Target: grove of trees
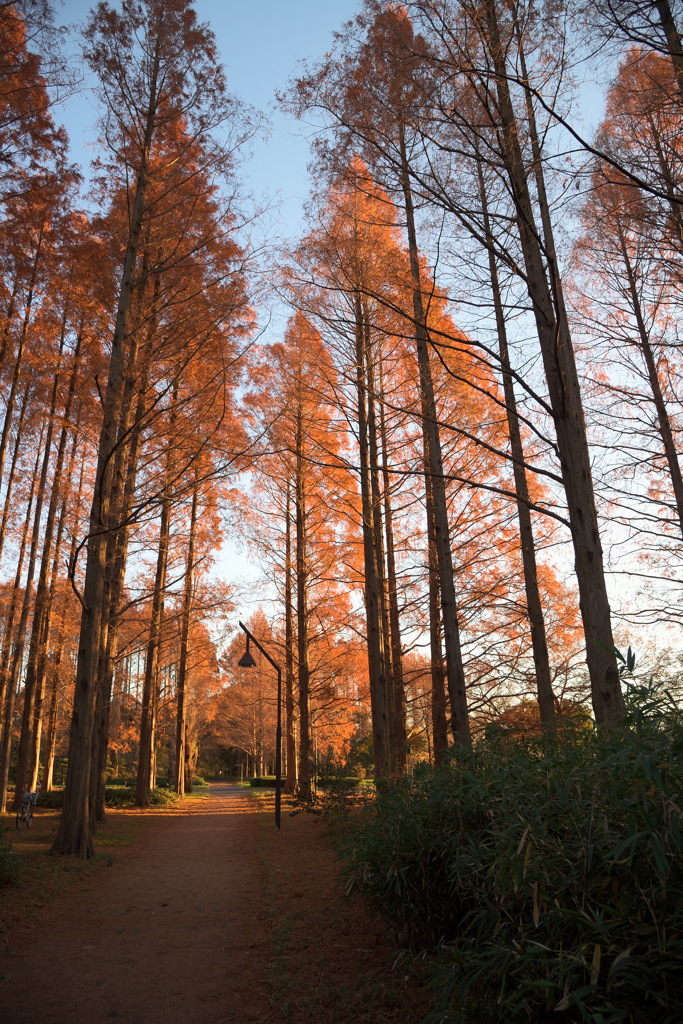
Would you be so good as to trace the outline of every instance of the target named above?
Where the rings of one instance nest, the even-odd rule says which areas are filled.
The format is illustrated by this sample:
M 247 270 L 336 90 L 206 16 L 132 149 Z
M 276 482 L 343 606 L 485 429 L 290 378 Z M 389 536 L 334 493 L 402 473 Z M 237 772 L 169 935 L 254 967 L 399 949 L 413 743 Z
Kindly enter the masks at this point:
M 625 711 L 616 643 L 650 643 L 676 683 L 683 503 L 679 289 L 683 280 L 683 19 L 676 4 L 630 0 L 417 0 L 401 4 L 365 0 L 322 59 L 300 67 L 278 103 L 314 131 L 305 227 L 299 237 L 257 248 L 250 236 L 242 159 L 263 118 L 230 93 L 211 27 L 199 21 L 190 0 L 101 0 L 82 26 L 81 46 L 99 105 L 99 154 L 88 177 L 73 163 L 59 117 L 60 89 L 73 87 L 48 2 L 18 0 L 0 5 L 0 410 L 0 811 L 29 791 L 63 784 L 63 809 L 52 851 L 87 858 L 105 812 L 107 779 L 133 776 L 140 808 L 163 776 L 182 798 L 200 762 L 262 775 L 274 772 L 275 677 L 267 663 L 240 670 L 239 600 L 249 597 L 226 571 L 225 540 L 243 544 L 264 570 L 260 606 L 247 621 L 283 665 L 285 787 L 307 801 L 322 762 L 390 779 L 424 758 L 437 764 L 474 743 L 491 722 L 512 730 L 553 731 L 564 716 L 591 716 L 599 730 L 615 730 Z M 601 123 L 586 129 L 580 108 L 592 77 L 606 90 Z M 260 332 L 267 303 L 277 306 L 283 329 Z

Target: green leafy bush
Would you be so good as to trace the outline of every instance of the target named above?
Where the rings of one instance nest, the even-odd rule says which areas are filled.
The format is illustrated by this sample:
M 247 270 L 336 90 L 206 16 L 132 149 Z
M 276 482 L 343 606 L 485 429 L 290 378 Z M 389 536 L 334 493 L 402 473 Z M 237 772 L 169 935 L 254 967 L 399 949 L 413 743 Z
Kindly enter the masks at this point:
M 105 803 L 109 806 L 118 806 L 134 802 L 134 794 L 130 789 L 106 787 L 105 792 Z M 57 789 L 49 792 L 39 794 L 37 801 L 37 806 L 52 809 L 59 809 L 63 808 L 64 793 L 63 789 Z
M 362 779 L 352 776 L 323 776 L 318 778 L 318 785 L 322 788 L 330 790 L 338 790 L 342 792 L 346 792 L 354 789 L 362 784 Z
M 440 1008 L 434 1019 L 441 1022 L 576 1021 L 610 1024 L 624 1021 L 671 1024 L 683 1018 L 683 854 L 681 828 L 683 805 L 683 722 L 677 706 L 666 694 L 652 687 L 629 690 L 630 716 L 625 729 L 611 736 L 560 731 L 557 736 L 518 741 L 493 731 L 471 751 L 458 751 L 451 764 L 435 769 L 422 764 L 410 778 L 379 786 L 375 807 L 343 840 L 349 891 L 356 885 L 380 907 L 404 945 L 430 958 Z
M 109 787 L 105 788 L 105 804 L 110 807 L 132 806 L 135 801 L 135 792 L 133 787 Z M 54 790 L 48 793 L 39 794 L 36 806 L 60 810 L 63 806 L 63 790 Z M 166 790 L 151 790 L 149 794 L 149 804 L 154 805 L 161 805 L 174 802 L 177 798 L 174 792 Z
M 52 809 L 61 809 L 63 805 L 63 789 L 56 789 L 48 792 L 42 792 L 38 795 L 37 802 L 37 806 Z
M 345 766 L 347 774 L 356 773 L 362 777 L 371 777 L 374 769 L 374 759 L 373 738 L 371 733 L 361 736 L 357 736 L 352 739 Z
M 150 791 L 148 794 L 148 800 L 150 805 L 155 806 L 164 806 L 173 804 L 177 802 L 178 798 L 177 794 L 173 791 L 167 790 L 156 789 Z
M 111 788 L 107 787 L 105 790 L 105 806 L 112 807 L 129 806 L 134 803 L 135 797 L 135 793 L 133 789 L 125 788 Z
M 343 777 L 331 776 L 319 776 L 318 781 L 319 786 L 323 788 L 336 788 L 346 791 L 352 789 L 361 784 L 361 780 L 356 777 Z M 253 787 L 275 787 L 276 783 L 276 776 L 262 776 L 248 779 L 249 785 Z M 284 775 L 281 781 L 284 788 L 285 778 Z
M 208 786 L 204 778 L 198 776 L 192 778 L 192 783 L 193 787 L 201 787 Z
M 361 784 L 361 776 L 350 771 L 348 766 L 336 761 L 332 757 L 327 757 L 318 765 L 317 770 L 312 766 L 311 778 L 315 773 L 318 787 L 324 790 L 329 794 L 348 794 Z

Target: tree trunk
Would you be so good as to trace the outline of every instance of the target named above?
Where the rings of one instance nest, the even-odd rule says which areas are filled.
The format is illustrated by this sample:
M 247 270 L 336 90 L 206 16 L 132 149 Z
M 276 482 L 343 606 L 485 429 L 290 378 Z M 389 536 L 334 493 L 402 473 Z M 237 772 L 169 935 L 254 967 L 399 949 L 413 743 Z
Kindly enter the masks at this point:
M 42 512 L 50 454 L 56 395 L 53 389 L 52 401 L 48 421 L 47 435 L 45 441 L 42 466 L 36 496 L 36 504 L 23 603 L 13 655 L 10 684 L 16 688 L 22 668 L 27 627 L 33 590 L 32 586 L 36 562 Z M 14 806 L 18 808 L 21 802 L 21 794 L 27 786 L 30 751 L 30 728 L 32 723 L 35 695 L 35 672 L 30 679 L 27 677 L 24 690 L 24 702 L 17 760 L 15 797 Z
M 46 520 L 40 571 L 36 594 L 25 686 L 26 694 L 31 694 L 32 706 L 28 712 L 33 716 L 28 731 L 28 755 L 29 775 L 28 788 L 33 791 L 37 781 L 46 669 L 50 638 L 52 601 L 59 565 L 59 552 L 64 521 L 66 499 L 60 521 L 60 527 L 52 573 L 53 585 L 49 581 L 49 570 L 54 527 L 62 483 L 62 476 L 72 407 L 75 391 L 82 335 L 81 327 L 75 348 L 68 392 L 63 415 L 63 422 L 53 476 L 50 499 Z M 67 474 L 67 481 L 71 480 L 77 444 L 78 423 L 75 428 L 71 462 Z M 66 327 L 67 308 L 65 307 L 60 344 L 60 367 Z M 51 417 L 54 411 L 60 375 L 59 369 L 53 387 Z M 51 446 L 52 421 L 49 423 L 47 444 Z
M 659 432 L 664 449 L 672 485 L 680 529 L 683 534 L 683 477 L 677 453 L 669 416 L 660 383 L 657 369 L 641 307 L 635 276 L 628 252 L 621 224 L 618 222 L 619 239 L 621 252 L 627 274 L 632 305 L 636 319 L 641 350 L 643 354 L 658 421 Z
M 90 790 L 89 794 L 91 827 L 105 820 L 106 772 L 112 690 L 117 655 L 120 624 L 120 607 L 124 589 L 130 531 L 130 520 L 135 494 L 143 422 L 146 414 L 150 362 L 157 331 L 157 311 L 160 289 L 160 277 L 156 274 L 154 283 L 152 313 L 149 317 L 145 344 L 139 361 L 140 324 L 143 320 L 142 306 L 148 269 L 148 254 L 145 250 L 135 318 L 136 328 L 131 341 L 118 436 L 118 450 L 115 456 L 110 500 L 112 525 L 108 539 L 106 560 L 108 604 L 101 634 L 101 650 L 93 738 Z M 132 412 L 136 390 L 137 404 L 131 430 Z
M 150 790 L 156 789 L 157 767 L 158 729 L 158 714 L 159 696 L 160 678 L 159 665 L 157 661 L 157 670 L 154 685 L 151 724 L 150 755 L 150 768 L 149 772 L 150 784 Z
M 65 593 L 62 606 L 52 674 L 51 698 L 45 760 L 45 783 L 44 788 L 46 792 L 52 790 L 55 751 L 56 747 L 56 728 L 61 679 L 61 668 L 65 639 L 65 630 L 68 605 L 68 597 Z M 76 552 L 78 529 L 78 522 L 80 517 L 83 485 L 86 459 L 85 454 L 81 462 L 78 489 L 74 514 L 74 521 L 69 560 L 68 565 L 72 564 Z
M 134 199 L 131 210 L 127 243 L 109 366 L 90 521 L 74 704 L 70 735 L 68 768 L 62 815 L 52 851 L 87 858 L 93 854 L 89 804 L 92 740 L 98 684 L 98 663 L 100 655 L 102 621 L 108 607 L 105 586 L 107 535 L 109 527 L 109 493 L 111 482 L 111 457 L 116 443 L 124 389 L 124 370 L 126 343 L 129 331 L 129 321 L 148 178 L 148 165 L 158 101 L 156 87 L 159 65 L 158 45 L 154 53 L 144 137 Z
M 426 435 L 432 476 L 432 488 L 436 542 L 440 581 L 441 607 L 446 655 L 446 674 L 451 716 L 451 729 L 455 741 L 465 744 L 471 743 L 465 678 L 461 649 L 445 484 L 440 437 L 429 354 L 429 340 L 423 303 L 418 249 L 416 239 L 413 203 L 403 129 L 400 124 L 400 144 L 402 164 L 402 188 L 404 197 L 413 293 L 413 311 L 421 393 L 423 431 Z
M 308 585 L 306 518 L 306 496 L 304 474 L 302 410 L 300 400 L 297 411 L 295 500 L 296 534 L 297 637 L 298 657 L 299 719 L 300 725 L 299 754 L 299 795 L 306 800 L 311 800 L 311 788 L 310 771 L 311 749 L 310 669 L 309 662 L 307 589 Z
M 135 804 L 140 808 L 148 805 L 148 792 L 151 787 L 151 759 L 154 728 L 154 694 L 157 682 L 163 611 L 169 541 L 170 521 L 170 500 L 167 496 L 163 501 L 162 509 L 154 592 L 152 602 L 150 629 L 146 660 L 141 712 L 140 739 Z M 167 461 L 167 480 L 170 473 L 170 454 Z
M 186 793 L 191 793 L 193 790 L 193 768 L 192 745 L 188 734 L 187 723 L 186 724 L 186 733 L 184 757 L 184 788 Z
M 51 634 L 52 616 L 56 587 L 59 575 L 61 548 L 68 506 L 68 502 L 77 446 L 79 441 L 78 423 L 75 428 L 72 450 L 67 471 L 67 481 L 58 523 L 50 582 L 44 609 L 44 627 L 42 631 L 38 650 L 34 710 L 34 716 L 32 725 L 29 764 L 29 790 L 34 791 L 37 784 L 40 760 L 40 748 L 49 651 Z M 61 471 L 54 477 L 61 476 Z
M 427 438 L 423 437 L 425 473 L 425 499 L 427 523 L 429 590 L 430 651 L 431 671 L 431 696 L 432 744 L 435 764 L 441 764 L 448 748 L 447 707 L 444 679 L 443 652 L 442 648 L 438 558 L 436 544 L 436 532 L 433 501 L 432 475 L 430 466 Z
M 374 528 L 369 463 L 365 375 L 365 330 L 360 297 L 356 295 L 356 364 L 359 431 L 358 436 L 364 557 L 364 591 L 366 611 L 368 657 L 375 778 L 389 777 L 390 771 L 390 760 L 389 726 L 385 698 L 386 690 L 384 677 L 379 586 L 377 578 L 376 534 Z
M 285 792 L 295 793 L 297 782 L 296 749 L 294 730 L 294 699 L 293 634 L 292 579 L 291 509 L 291 482 L 288 475 L 286 486 L 285 527 L 285 717 L 286 773 Z
M 378 435 L 375 396 L 375 386 L 374 349 L 367 310 L 364 309 L 366 371 L 367 381 L 367 422 L 370 464 L 370 481 L 376 576 L 380 615 L 382 670 L 384 678 L 384 705 L 387 711 L 388 755 L 389 771 L 393 772 L 396 766 L 397 728 L 391 659 L 391 645 L 385 565 L 384 538 L 378 447 Z
M 119 448 L 115 460 L 111 502 L 111 514 L 119 527 L 110 531 L 107 549 L 107 590 L 109 603 L 101 634 L 101 651 L 93 737 L 93 749 L 89 798 L 91 827 L 105 820 L 106 772 L 112 687 L 117 654 L 120 625 L 120 607 L 125 583 L 131 515 L 135 493 L 143 422 L 147 405 L 147 391 L 150 359 L 153 341 L 156 335 L 156 316 L 151 316 L 138 387 L 138 398 L 133 429 L 131 430 L 131 417 L 136 379 L 139 332 L 136 331 L 131 348 L 119 436 Z M 158 298 L 158 277 L 155 286 L 155 309 Z M 147 266 L 145 257 L 143 268 Z
M 545 194 L 542 168 L 534 147 L 534 167 L 544 240 L 542 248 L 535 222 L 508 79 L 504 53 L 501 44 L 494 0 L 486 0 L 485 10 L 494 68 L 504 157 L 516 210 L 516 217 L 524 261 L 526 285 L 533 309 L 556 431 L 558 450 L 570 519 L 581 610 L 586 641 L 586 655 L 591 681 L 594 714 L 598 724 L 616 725 L 623 713 L 623 700 L 615 656 L 609 652 L 614 645 L 588 447 L 579 382 L 552 235 L 549 208 Z M 544 256 L 547 261 L 552 291 L 547 277 Z
M 186 718 L 186 691 L 188 672 L 188 653 L 193 593 L 196 527 L 198 511 L 198 498 L 199 484 L 196 475 L 191 514 L 183 600 L 179 664 L 177 686 L 177 711 L 175 749 L 176 750 L 175 779 L 176 791 L 180 796 L 184 796 L 184 761 Z
M 656 0 L 656 5 L 660 18 L 661 24 L 666 36 L 675 76 L 682 99 L 683 97 L 683 48 L 678 30 L 668 0 Z
M 20 408 L 19 418 L 16 429 L 15 441 L 10 469 L 6 486 L 6 493 L 2 519 L 0 526 L 0 562 L 2 557 L 10 511 L 12 507 L 12 494 L 17 462 L 20 448 L 31 382 L 29 380 L 25 389 Z
M 45 749 L 43 777 L 43 792 L 49 792 L 53 790 L 54 765 L 56 746 L 56 729 L 59 706 L 60 689 L 58 677 L 53 674 L 48 696 L 48 720 Z
M 524 461 L 524 452 L 513 381 L 510 369 L 508 345 L 504 312 L 489 216 L 488 203 L 481 164 L 478 160 L 477 169 L 485 233 L 488 244 L 489 269 L 497 331 L 507 419 L 516 495 L 528 619 L 530 626 L 540 716 L 542 724 L 550 728 L 554 727 L 556 718 L 543 610 L 538 582 L 535 546 L 529 501 L 529 494 Z
M 0 368 L 4 365 L 12 323 L 14 316 L 16 305 L 16 298 L 19 287 L 19 274 L 15 271 L 14 281 L 3 328 L 2 337 L 2 341 L 0 345 Z
M 177 781 L 176 766 L 177 761 L 176 752 L 176 729 L 171 728 L 168 746 L 169 751 L 168 758 L 168 781 L 169 787 L 172 786 L 175 792 L 179 793 Z M 112 704 L 112 710 L 115 706 L 115 698 Z
M 14 706 L 16 691 L 16 681 L 9 671 L 10 652 L 12 647 L 14 621 L 18 608 L 22 573 L 35 490 L 38 479 L 38 471 L 42 450 L 44 423 L 39 441 L 34 469 L 31 479 L 31 486 L 21 539 L 14 585 L 3 641 L 2 658 L 0 664 L 0 708 L 4 710 L 0 758 L 0 813 L 4 812 L 6 807 Z
M 405 771 L 407 763 L 407 738 L 406 709 L 400 624 L 394 543 L 393 516 L 391 501 L 391 484 L 388 466 L 388 450 L 385 412 L 382 361 L 379 365 L 380 377 L 380 433 L 382 449 L 382 461 L 384 504 L 384 519 L 386 538 L 387 577 L 391 646 L 391 659 L 396 730 L 396 763 L 399 771 Z
M 170 442 L 167 453 L 160 527 L 158 552 L 145 671 L 141 710 L 140 738 L 136 790 L 136 806 L 143 807 L 148 805 L 148 791 L 156 785 L 151 776 L 155 736 L 155 717 L 159 662 L 164 612 L 164 604 L 170 535 L 170 524 L 171 504 L 169 491 L 171 475 L 171 451 Z M 171 434 L 175 418 L 175 410 L 177 398 L 177 384 L 173 389 L 170 413 Z
M 37 274 L 45 228 L 45 222 L 41 225 L 31 272 L 31 277 L 26 300 L 24 320 L 20 337 L 13 375 L 7 402 L 2 434 L 0 438 L 0 482 L 3 476 L 10 429 L 21 371 L 26 340 L 27 339 Z

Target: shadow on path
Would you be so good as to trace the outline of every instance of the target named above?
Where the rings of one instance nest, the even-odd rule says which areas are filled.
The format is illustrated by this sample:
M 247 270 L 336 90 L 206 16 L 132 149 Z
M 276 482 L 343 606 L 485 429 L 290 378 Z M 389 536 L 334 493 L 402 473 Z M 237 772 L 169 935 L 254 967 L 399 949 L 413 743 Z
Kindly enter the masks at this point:
M 116 1020 L 130 1024 L 222 1024 L 265 1021 L 268 1016 L 268 1001 L 263 972 L 265 939 L 256 844 L 259 823 L 254 800 L 240 788 L 223 784 L 210 787 L 210 799 L 188 803 L 186 812 L 160 815 L 133 847 L 121 853 L 93 891 L 79 885 L 39 910 L 31 921 L 12 930 L 13 953 L 0 964 L 0 976 L 10 974 L 9 980 L 0 980 L 0 1019 L 3 1024 L 99 1024 Z

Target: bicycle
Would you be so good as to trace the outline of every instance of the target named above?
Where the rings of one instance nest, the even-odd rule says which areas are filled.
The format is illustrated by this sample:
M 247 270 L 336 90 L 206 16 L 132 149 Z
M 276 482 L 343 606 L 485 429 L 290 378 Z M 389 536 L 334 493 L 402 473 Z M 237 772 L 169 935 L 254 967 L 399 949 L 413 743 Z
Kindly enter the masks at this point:
M 29 792 L 24 790 L 22 794 L 22 801 L 17 811 L 16 818 L 16 829 L 19 830 L 24 823 L 28 829 L 31 826 L 33 817 L 33 808 L 37 800 L 38 792 Z

